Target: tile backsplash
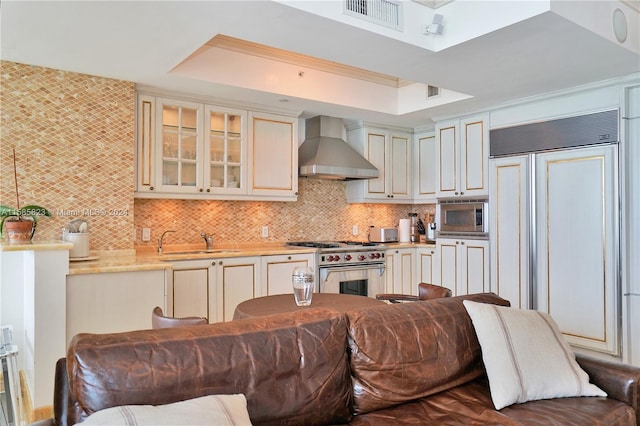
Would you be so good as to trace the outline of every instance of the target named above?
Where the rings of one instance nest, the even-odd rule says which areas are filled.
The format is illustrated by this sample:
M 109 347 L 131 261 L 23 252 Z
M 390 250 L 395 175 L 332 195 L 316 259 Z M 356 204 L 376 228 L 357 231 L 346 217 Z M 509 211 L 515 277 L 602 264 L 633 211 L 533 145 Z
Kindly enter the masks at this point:
M 216 201 L 160 200 L 135 199 L 135 221 L 137 244 L 154 246 L 164 230 L 175 230 L 176 234 L 168 234 L 164 241 L 168 244 L 204 244 L 200 232 L 213 233 L 215 243 L 222 244 L 237 242 L 267 242 L 295 240 L 367 240 L 369 226 L 397 226 L 398 218 L 407 217 L 409 212 L 416 212 L 424 220 L 426 213 L 435 214 L 435 205 L 350 204 L 346 202 L 345 182 L 300 178 L 298 200 L 294 202 Z M 152 240 L 146 243 L 141 241 L 142 228 L 150 228 Z M 263 226 L 268 227 L 268 238 L 261 237 Z M 354 224 L 358 229 L 358 236 L 352 233 Z
M 37 204 L 50 210 L 53 217 L 39 219 L 35 239 L 42 240 L 61 239 L 60 229 L 71 220 L 80 217 L 89 221 L 91 228 L 91 249 L 133 249 L 134 133 L 135 88 L 134 83 L 3 61 L 0 65 L 2 83 L 0 87 L 1 111 L 0 150 L 0 204 L 16 207 L 16 200 L 14 188 L 12 146 L 16 150 L 20 205 Z
M 434 213 L 435 205 L 417 205 L 352 204 L 346 203 L 345 182 L 308 179 L 300 179 L 298 202 L 284 202 L 161 200 L 134 199 L 135 109 L 135 88 L 134 83 L 3 61 L 0 65 L 2 83 L 0 87 L 1 115 L 0 144 L 0 205 L 15 206 L 12 147 L 16 149 L 18 178 L 21 205 L 36 204 L 44 206 L 52 212 L 52 217 L 39 220 L 35 238 L 39 240 L 59 240 L 61 228 L 74 218 L 82 218 L 89 221 L 91 228 L 90 250 L 130 250 L 138 246 L 155 245 L 163 230 L 171 229 L 178 231 L 165 237 L 167 244 L 189 244 L 204 243 L 200 237 L 201 232 L 213 233 L 216 243 L 271 242 L 293 240 L 366 240 L 369 226 L 396 226 L 398 219 L 415 210 L 424 219 L 425 213 Z M 151 242 L 141 241 L 141 228 L 151 228 Z M 266 239 L 262 237 L 262 230 L 266 225 L 269 235 Z M 351 235 L 354 224 L 358 226 L 358 235 Z

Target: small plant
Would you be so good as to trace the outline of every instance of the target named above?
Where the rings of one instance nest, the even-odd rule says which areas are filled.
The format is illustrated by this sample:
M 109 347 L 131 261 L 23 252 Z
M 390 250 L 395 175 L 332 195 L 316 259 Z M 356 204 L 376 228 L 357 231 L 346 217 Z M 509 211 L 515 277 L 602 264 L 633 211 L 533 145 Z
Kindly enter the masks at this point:
M 16 207 L 2 206 L 0 204 L 0 235 L 1 237 L 4 230 L 5 222 L 32 222 L 32 229 L 30 235 L 30 239 L 35 232 L 37 221 L 37 216 L 45 216 L 50 217 L 51 213 L 46 208 L 36 205 L 20 206 L 17 175 L 16 159 L 15 148 L 13 148 L 13 165 L 16 200 Z M 24 218 L 29 217 L 30 219 Z

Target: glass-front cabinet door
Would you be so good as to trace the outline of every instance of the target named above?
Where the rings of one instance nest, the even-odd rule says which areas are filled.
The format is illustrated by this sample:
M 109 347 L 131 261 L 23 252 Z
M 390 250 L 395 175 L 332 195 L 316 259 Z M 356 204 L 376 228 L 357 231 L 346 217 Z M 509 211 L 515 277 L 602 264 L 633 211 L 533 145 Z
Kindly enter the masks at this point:
M 201 119 L 202 109 L 200 105 L 192 103 L 162 99 L 157 110 L 160 116 L 157 121 L 160 124 L 158 134 L 161 138 L 162 143 L 160 150 L 161 161 L 159 162 L 162 188 L 166 191 L 177 192 L 202 192 L 203 184 L 201 165 L 201 159 L 203 154 L 202 131 Z
M 246 161 L 245 142 L 246 112 L 242 111 L 210 106 L 205 106 L 205 134 L 207 150 L 205 157 L 205 186 L 209 186 L 207 192 L 242 193 L 246 192 L 245 174 Z

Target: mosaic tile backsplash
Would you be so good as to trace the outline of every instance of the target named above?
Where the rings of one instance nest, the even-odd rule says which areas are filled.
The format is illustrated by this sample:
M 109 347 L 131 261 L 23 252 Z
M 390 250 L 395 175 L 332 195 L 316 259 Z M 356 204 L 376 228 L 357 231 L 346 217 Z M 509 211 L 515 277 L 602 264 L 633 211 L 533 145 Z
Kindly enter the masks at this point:
M 87 75 L 2 61 L 0 68 L 1 129 L 0 134 L 0 204 L 15 207 L 16 201 L 14 189 L 12 147 L 16 149 L 18 181 L 21 205 L 38 204 L 50 210 L 53 217 L 39 219 L 35 238 L 41 240 L 61 239 L 60 229 L 77 216 L 88 220 L 91 226 L 91 249 L 133 249 L 134 131 L 135 92 L 133 83 Z
M 61 228 L 77 217 L 89 220 L 91 228 L 90 250 L 130 250 L 137 247 L 154 246 L 162 232 L 169 229 L 178 231 L 166 236 L 166 244 L 204 244 L 200 232 L 214 233 L 215 244 L 279 242 L 291 240 L 366 240 L 369 226 L 396 226 L 399 218 L 406 217 L 409 212 L 417 212 L 423 220 L 426 213 L 434 213 L 435 205 L 347 204 L 344 182 L 300 178 L 298 202 L 273 202 L 134 199 L 135 103 L 134 83 L 3 61 L 0 65 L 1 130 L 0 135 L 0 204 L 15 206 L 11 147 L 16 149 L 21 205 L 38 204 L 51 210 L 53 217 L 39 219 L 36 240 L 59 240 Z M 151 228 L 150 242 L 140 241 L 142 228 Z M 261 237 L 263 225 L 268 227 L 269 237 Z M 351 235 L 354 224 L 358 226 L 358 236 Z
M 424 220 L 426 213 L 435 214 L 435 205 L 347 204 L 345 192 L 346 182 L 300 178 L 298 200 L 293 202 L 205 201 L 135 199 L 135 222 L 138 244 L 155 245 L 164 230 L 176 230 L 175 234 L 167 234 L 163 241 L 167 244 L 204 244 L 200 232 L 214 233 L 214 243 L 223 245 L 238 242 L 279 242 L 293 240 L 367 240 L 369 226 L 397 227 L 398 219 L 408 217 L 408 212 L 416 212 Z M 139 240 L 142 228 L 151 228 L 151 241 L 145 244 Z M 268 227 L 269 236 L 265 239 L 261 235 L 263 225 Z M 353 225 L 358 226 L 358 235 L 352 235 Z

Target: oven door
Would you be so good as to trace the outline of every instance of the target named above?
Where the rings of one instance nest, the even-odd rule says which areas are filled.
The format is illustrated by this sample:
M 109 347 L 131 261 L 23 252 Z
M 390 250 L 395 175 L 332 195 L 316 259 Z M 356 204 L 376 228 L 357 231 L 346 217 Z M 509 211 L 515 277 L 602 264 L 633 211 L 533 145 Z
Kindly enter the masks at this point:
M 341 266 L 319 267 L 319 293 L 328 293 L 355 294 L 375 298 L 377 294 L 384 293 L 385 286 L 384 277 L 385 266 L 383 262 L 374 264 L 347 266 Z

